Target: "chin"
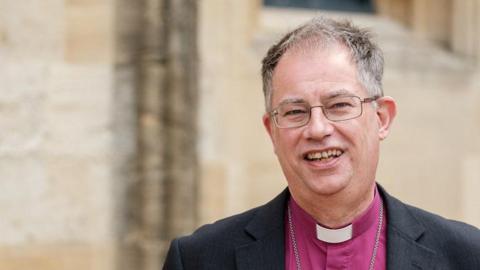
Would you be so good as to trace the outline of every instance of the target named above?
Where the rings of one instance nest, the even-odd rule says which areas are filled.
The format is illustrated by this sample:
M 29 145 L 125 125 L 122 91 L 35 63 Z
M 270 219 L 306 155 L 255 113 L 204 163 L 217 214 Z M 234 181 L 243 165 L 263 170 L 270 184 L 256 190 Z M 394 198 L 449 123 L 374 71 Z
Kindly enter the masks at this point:
M 314 194 L 322 196 L 329 196 L 337 194 L 341 192 L 348 186 L 349 182 L 348 180 L 340 180 L 339 182 L 339 177 L 337 176 L 338 177 L 333 177 L 330 179 L 324 179 L 318 180 L 318 182 L 309 183 L 310 189 Z

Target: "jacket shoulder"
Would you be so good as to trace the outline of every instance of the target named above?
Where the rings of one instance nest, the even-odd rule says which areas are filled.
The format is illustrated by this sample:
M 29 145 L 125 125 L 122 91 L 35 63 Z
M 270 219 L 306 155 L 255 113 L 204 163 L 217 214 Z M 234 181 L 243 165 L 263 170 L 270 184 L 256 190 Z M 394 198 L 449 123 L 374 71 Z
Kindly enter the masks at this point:
M 402 252 L 395 250 L 397 244 L 404 243 L 408 243 L 413 245 L 403 245 L 403 248 L 410 247 L 417 247 L 435 256 L 436 264 L 442 269 L 480 269 L 480 231 L 473 226 L 458 221 L 447 219 L 438 215 L 404 203 L 389 194 L 379 185 L 379 190 L 386 204 L 388 231 L 388 237 L 393 237 L 387 240 L 390 249 L 389 254 L 392 257 Z
M 284 191 L 270 202 L 264 205 L 217 221 L 211 224 L 203 225 L 191 234 L 174 239 L 171 243 L 165 264 L 166 269 L 235 269 L 236 257 L 236 250 L 267 234 L 279 231 L 271 228 L 277 228 L 283 226 L 283 212 L 284 206 L 288 193 Z M 175 267 L 180 264 L 182 267 Z
M 424 226 L 425 232 L 419 240 L 423 244 L 446 258 L 450 258 L 463 264 L 480 266 L 480 230 L 473 226 L 459 221 L 448 219 L 421 209 L 407 205 L 406 206 L 418 222 Z
M 390 195 L 380 186 L 378 186 L 380 192 L 386 203 L 388 218 L 388 223 L 399 232 L 410 232 L 420 230 L 423 232 L 418 240 L 425 243 L 429 246 L 428 244 L 437 244 L 437 247 L 448 248 L 450 244 L 456 245 L 462 245 L 479 254 L 480 252 L 480 229 L 460 221 L 452 220 L 405 203 Z
M 253 209 L 246 212 L 223 219 L 211 224 L 203 225 L 191 234 L 174 239 L 171 243 L 168 252 L 164 265 L 163 270 L 209 269 L 235 269 L 235 249 L 239 241 L 246 241 L 247 236 L 243 231 L 244 226 L 256 213 L 258 209 Z
M 211 243 L 215 243 L 219 241 L 224 242 L 227 240 L 235 240 L 241 238 L 245 236 L 244 228 L 248 223 L 256 214 L 260 206 L 249 210 L 242 213 L 218 220 L 213 223 L 203 225 L 194 231 L 192 234 L 185 236 L 179 238 L 180 242 L 185 243 L 197 243 L 201 245 Z
M 254 236 L 246 229 L 251 225 L 255 226 L 260 221 L 260 231 L 267 230 L 269 229 L 265 229 L 273 224 L 278 225 L 279 222 L 283 224 L 283 216 L 284 206 L 289 194 L 287 190 L 285 190 L 269 202 L 265 204 L 236 215 L 221 219 L 211 224 L 204 225 L 199 228 L 190 235 L 182 237 L 179 239 L 181 243 L 204 244 L 221 243 L 222 247 L 227 243 L 234 243 L 238 245 L 245 241 L 251 241 Z M 257 227 L 252 230 L 257 232 Z

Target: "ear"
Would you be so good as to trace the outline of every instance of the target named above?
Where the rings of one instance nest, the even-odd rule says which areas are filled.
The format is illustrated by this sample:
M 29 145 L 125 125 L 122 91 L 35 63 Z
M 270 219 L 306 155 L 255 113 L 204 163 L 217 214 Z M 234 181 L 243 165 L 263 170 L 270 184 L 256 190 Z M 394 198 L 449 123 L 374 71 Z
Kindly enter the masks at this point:
M 272 143 L 274 153 L 277 154 L 277 151 L 275 142 L 275 138 L 274 133 L 276 132 L 274 123 L 273 122 L 272 117 L 267 113 L 266 112 L 263 116 L 262 121 L 263 119 L 263 124 L 267 132 L 268 133 Z
M 269 114 L 267 113 L 266 112 L 263 116 L 262 121 L 263 119 L 263 124 L 273 143 L 273 125 L 272 120 Z
M 386 96 L 378 100 L 377 101 L 378 109 L 377 107 L 377 112 L 379 128 L 378 133 L 380 140 L 384 139 L 388 136 L 391 126 L 396 115 L 396 102 L 392 97 Z

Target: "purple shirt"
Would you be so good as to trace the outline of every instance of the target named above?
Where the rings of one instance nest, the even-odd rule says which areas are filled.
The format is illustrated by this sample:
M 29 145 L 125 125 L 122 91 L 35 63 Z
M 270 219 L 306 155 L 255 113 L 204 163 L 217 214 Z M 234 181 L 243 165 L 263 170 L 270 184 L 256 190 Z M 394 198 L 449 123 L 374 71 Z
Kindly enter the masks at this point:
M 297 204 L 291 196 L 289 202 L 289 205 L 291 210 L 293 227 L 302 270 L 324 270 L 343 269 L 368 270 L 373 252 L 379 219 L 379 212 L 382 201 L 376 189 L 374 199 L 366 211 L 353 221 L 352 226 L 352 238 L 346 241 L 334 244 L 325 242 L 317 239 L 316 228 L 316 221 Z M 386 270 L 386 212 L 384 207 L 383 212 L 383 222 L 376 256 L 374 269 L 379 270 Z M 286 270 L 296 270 L 296 263 L 288 219 L 288 215 L 286 215 L 285 226 L 285 260 Z

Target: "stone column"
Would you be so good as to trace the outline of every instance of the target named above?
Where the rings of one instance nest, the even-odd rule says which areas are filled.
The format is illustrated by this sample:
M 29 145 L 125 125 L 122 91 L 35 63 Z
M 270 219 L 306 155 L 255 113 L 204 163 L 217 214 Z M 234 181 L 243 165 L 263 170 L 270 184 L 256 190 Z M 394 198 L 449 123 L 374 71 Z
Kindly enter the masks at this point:
M 120 269 L 160 269 L 164 259 L 165 252 L 172 237 L 191 232 L 195 227 L 197 219 L 197 163 L 196 142 L 197 130 L 196 126 L 197 108 L 197 45 L 196 38 L 197 2 L 192 0 L 147 0 L 137 1 L 119 0 L 117 5 L 118 45 L 117 70 L 132 74 L 136 90 L 137 124 L 137 174 L 134 181 L 125 189 L 126 201 L 120 209 L 124 225 L 119 231 L 121 244 L 118 260 Z
M 451 34 L 452 0 L 413 0 L 411 22 L 411 26 L 413 31 L 417 36 L 438 42 L 444 45 L 448 45 Z
M 448 44 L 451 31 L 451 20 L 452 0 L 376 0 L 375 3 L 377 12 L 400 22 L 411 29 L 417 36 L 440 42 L 444 44 Z

